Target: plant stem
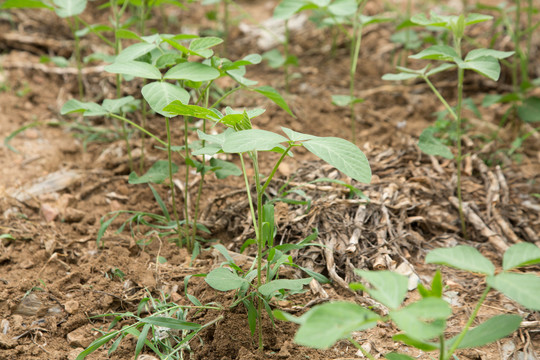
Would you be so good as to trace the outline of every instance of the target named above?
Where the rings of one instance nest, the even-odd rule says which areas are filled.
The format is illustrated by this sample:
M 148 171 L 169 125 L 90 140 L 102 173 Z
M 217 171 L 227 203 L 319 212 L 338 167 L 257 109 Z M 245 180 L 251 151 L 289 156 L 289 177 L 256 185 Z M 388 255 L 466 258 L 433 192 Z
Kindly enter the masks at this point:
M 351 337 L 348 338 L 348 339 L 355 347 L 361 351 L 364 356 L 371 360 L 375 360 L 375 358 L 368 352 L 357 342 Z
M 458 208 L 460 219 L 463 236 L 466 240 L 467 236 L 467 231 L 464 213 L 463 214 L 462 186 L 462 146 L 461 142 L 462 130 L 462 105 L 463 89 L 464 73 L 464 69 L 458 67 L 458 92 L 457 109 L 456 109 L 458 118 L 457 119 L 457 153 L 456 157 L 457 179 L 457 186 Z
M 82 78 L 82 68 L 80 46 L 80 39 L 78 35 L 77 36 L 77 32 L 79 25 L 79 17 L 76 16 L 71 19 L 67 19 L 71 30 L 74 37 L 74 52 L 77 69 L 77 77 L 79 96 L 81 100 L 84 98 L 84 88 Z
M 486 288 L 482 294 L 473 312 L 469 318 L 465 326 L 459 335 L 457 339 L 453 343 L 446 355 L 445 359 L 449 359 L 457 348 L 466 335 L 470 327 L 474 321 L 483 303 L 487 296 L 487 295 L 491 288 L 490 286 L 486 286 Z
M 189 236 L 190 233 L 189 228 L 190 224 L 189 223 L 189 171 L 190 166 L 189 161 L 188 126 L 189 118 L 184 116 L 184 132 L 185 154 L 185 163 L 186 167 L 185 176 L 184 202 L 185 222 L 184 227 L 185 225 L 185 232 L 187 247 L 190 253 L 193 249 L 193 245 Z
M 111 113 L 110 116 L 117 119 L 127 123 L 129 124 L 140 131 L 151 137 L 157 141 L 164 146 L 167 146 L 167 142 L 166 142 L 162 140 L 158 137 L 139 125 L 133 122 L 122 116 L 115 114 Z
M 457 142 L 456 169 L 457 169 L 457 186 L 458 208 L 463 237 L 467 239 L 467 231 L 464 213 L 463 212 L 462 185 L 462 138 L 462 105 L 463 95 L 464 69 L 458 66 L 457 68 L 458 74 L 457 102 L 456 107 L 457 122 L 456 120 Z M 454 48 L 460 59 L 461 57 L 461 42 L 462 38 L 454 34 Z
M 243 154 L 239 154 L 240 156 L 241 165 L 246 188 L 246 193 L 247 193 L 250 210 L 257 240 L 259 236 L 257 224 L 257 219 L 255 211 L 253 205 L 252 195 L 251 194 L 249 182 L 247 175 L 244 159 L 243 158 Z
M 365 3 L 366 2 L 362 0 L 358 5 L 357 10 L 354 15 L 353 22 L 353 36 L 351 40 L 351 50 L 350 57 L 351 65 L 349 75 L 349 88 L 351 125 L 352 138 L 352 142 L 356 144 L 356 123 L 354 107 L 355 106 L 354 97 L 354 82 L 361 44 L 363 27 L 361 23 L 359 23 L 358 17 L 363 10 Z
M 177 228 L 178 238 L 178 245 L 181 249 L 182 245 L 182 239 L 180 229 L 180 224 L 179 217 L 176 205 L 175 186 L 174 187 L 172 168 L 172 157 L 171 142 L 170 121 L 169 117 L 166 117 L 167 146 L 168 161 L 169 179 L 171 194 L 173 211 L 175 218 Z
M 284 22 L 285 29 L 284 50 L 284 56 L 285 60 L 284 65 L 285 87 L 286 92 L 289 93 L 289 61 L 289 52 L 290 36 L 290 32 L 288 24 L 288 19 Z

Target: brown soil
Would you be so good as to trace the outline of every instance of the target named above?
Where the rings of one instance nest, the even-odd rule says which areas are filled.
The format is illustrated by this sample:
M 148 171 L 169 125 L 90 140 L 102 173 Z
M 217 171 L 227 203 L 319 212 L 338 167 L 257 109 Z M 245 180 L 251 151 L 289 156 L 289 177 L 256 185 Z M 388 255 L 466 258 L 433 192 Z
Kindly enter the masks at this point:
M 0 241 L 0 359 L 73 359 L 108 327 L 113 318 L 94 316 L 137 311 L 140 301 L 148 297 L 190 306 L 183 285 L 187 275 L 203 274 L 220 265 L 222 258 L 207 248 L 192 263 L 186 250 L 154 235 L 145 235 L 145 227 L 116 233 L 124 218 L 116 218 L 103 238 L 103 249 L 96 242 L 101 217 L 114 210 L 161 212 L 148 186 L 128 184 L 129 165 L 124 142 L 116 137 L 113 124 L 100 118 L 87 124 L 107 131 L 99 141 L 85 141 L 84 132 L 74 128 L 75 118 L 58 115 L 63 102 L 78 95 L 76 78 L 71 70 L 38 63 L 40 55 L 70 56 L 73 43 L 68 27 L 47 11 L 12 11 L 12 21 L 0 20 L 3 71 L 0 75 L 0 137 L 5 138 L 24 125 L 34 124 L 10 140 L 0 148 L 0 233 L 13 236 Z M 466 151 L 476 155 L 465 158 L 464 199 L 489 230 L 482 231 L 469 221 L 468 241 L 461 235 L 457 208 L 452 203 L 456 181 L 454 163 L 423 155 L 415 144 L 420 131 L 433 122 L 432 113 L 442 108 L 427 87 L 421 83 L 397 85 L 380 80 L 382 74 L 392 71 L 401 50 L 389 41 L 394 25 L 380 24 L 365 29 L 356 81 L 357 96 L 366 100 L 356 106 L 357 143 L 370 160 L 374 176 L 371 185 L 354 184 L 370 198 L 370 203 L 350 197 L 346 189 L 324 182 L 302 187 L 312 201 L 310 207 L 281 203 L 277 207 L 278 242 L 297 242 L 317 228 L 321 234 L 317 240 L 328 248 L 309 248 L 294 254 L 295 262 L 330 277 L 333 282 L 277 302 L 275 306 L 298 315 L 315 304 L 333 300 L 347 300 L 370 306 L 374 302 L 347 289 L 348 282 L 357 281 L 352 269 L 394 269 L 401 264 L 407 264 L 427 284 L 436 267 L 422 263 L 426 253 L 433 248 L 461 244 L 473 245 L 500 267 L 503 248 L 519 240 L 540 244 L 540 215 L 534 193 L 540 193 L 540 144 L 537 133 L 530 137 L 512 158 L 505 153 L 518 130 L 510 125 L 501 129 L 497 127 L 507 107 L 481 108 L 482 118 L 467 112 L 471 129 L 464 142 Z M 351 138 L 350 119 L 347 109 L 331 105 L 330 95 L 348 93 L 348 43 L 339 37 L 335 54 L 330 54 L 328 33 L 307 23 L 292 37 L 292 52 L 299 57 L 300 66 L 286 98 L 297 118 L 252 94 L 238 94 L 227 104 L 236 107 L 266 106 L 267 110 L 255 126 L 277 132 L 283 126 L 310 134 Z M 258 352 L 256 339 L 250 335 L 244 306 L 229 309 L 233 295 L 215 292 L 199 277 L 191 277 L 186 289 L 203 304 L 220 304 L 224 310 L 187 311 L 187 320 L 202 324 L 217 321 L 192 340 L 186 359 L 340 359 L 361 358 L 356 349 L 344 340 L 329 350 L 313 350 L 294 344 L 295 324 L 264 322 L 265 352 Z M 253 235 L 248 205 L 241 192 L 243 182 L 235 178 L 220 182 L 212 176 L 205 179 L 200 219 L 212 232 L 210 238 L 237 253 L 245 240 Z M 443 273 L 448 295 L 453 300 L 455 315 L 449 320 L 449 335 L 457 334 L 484 288 L 483 279 L 446 268 Z M 513 345 L 512 359 L 540 357 L 539 327 L 519 329 L 513 336 L 486 347 L 458 352 L 460 359 L 508 359 L 502 352 Z M 301 185 L 321 177 L 351 181 L 300 150 L 292 160 L 282 165 L 269 192 L 274 196 L 284 184 Z M 427 354 L 406 348 L 390 338 L 397 329 L 383 324 L 370 331 L 354 334 L 354 338 L 379 358 L 389 351 L 407 352 L 417 359 L 429 359 Z M 479 321 L 500 313 L 519 313 L 526 320 L 538 324 L 540 314 L 528 312 L 506 298 L 492 291 L 480 312 Z M 114 78 L 94 66 L 85 75 L 86 99 L 98 101 L 114 95 Z M 189 12 L 170 11 L 171 33 L 180 32 L 178 25 L 207 30 L 216 25 L 205 19 L 203 7 L 193 4 Z M 467 96 L 480 103 L 482 94 L 509 91 L 508 73 L 497 83 L 472 75 L 466 85 Z M 256 38 L 233 28 L 227 55 L 233 60 L 257 51 Z M 263 64 L 250 68 L 247 76 L 284 93 L 282 72 Z M 275 1 L 239 2 L 260 21 L 270 17 Z M 128 336 L 110 356 L 111 360 L 133 358 L 136 341 Z M 540 39 L 534 38 L 530 77 L 540 77 Z M 147 141 L 145 169 L 165 155 Z M 455 79 L 451 77 L 436 80 L 446 96 L 454 97 Z M 88 21 L 107 22 L 107 12 L 91 8 L 85 15 Z M 85 55 L 100 48 L 100 40 L 91 36 L 82 40 Z M 151 131 L 165 138 L 163 120 L 157 117 L 148 122 Z M 32 185 L 45 183 L 59 186 L 26 196 Z M 133 134 L 133 155 L 138 164 L 142 146 L 137 134 Z M 169 185 L 155 185 L 171 209 Z M 183 124 L 173 122 L 173 136 L 181 145 Z M 87 358 L 106 359 L 110 343 Z M 139 96 L 139 83 L 128 83 L 124 93 Z M 189 190 L 194 199 L 197 189 L 197 177 L 193 175 Z M 150 26 L 164 28 L 163 19 L 158 15 Z M 261 167 L 271 164 L 272 156 L 264 154 Z M 380 13 L 379 5 L 371 5 L 367 12 Z M 246 264 L 256 251 L 248 247 Z M 122 319 L 115 329 L 130 322 Z M 483 141 L 495 133 L 495 141 Z M 182 167 L 176 176 L 182 182 Z M 476 26 L 476 34 L 486 30 Z

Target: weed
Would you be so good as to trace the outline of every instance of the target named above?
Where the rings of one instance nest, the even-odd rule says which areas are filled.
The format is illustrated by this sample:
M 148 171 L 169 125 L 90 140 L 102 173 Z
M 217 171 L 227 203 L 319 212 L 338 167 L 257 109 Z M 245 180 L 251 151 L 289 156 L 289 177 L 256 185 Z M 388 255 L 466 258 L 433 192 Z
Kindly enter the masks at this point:
M 503 270 L 497 274 L 494 265 L 474 248 L 469 246 L 461 246 L 433 250 L 426 256 L 426 263 L 443 265 L 485 276 L 487 285 L 465 325 L 459 334 L 449 339 L 445 337 L 446 323 L 452 312 L 450 305 L 443 298 L 443 281 L 439 270 L 434 274 L 430 290 L 419 283 L 418 289 L 421 299 L 406 306 L 402 305 L 407 293 L 408 281 L 407 277 L 388 271 L 370 271 L 354 270 L 357 274 L 369 283 L 371 288 L 359 283 L 350 284 L 351 289 L 365 291 L 373 298 L 389 309 L 388 316 L 379 316 L 374 312 L 353 303 L 343 302 L 333 302 L 315 307 L 298 318 L 278 310 L 274 311 L 275 317 L 281 320 L 290 321 L 301 324 L 294 341 L 300 344 L 316 348 L 328 348 L 341 339 L 347 339 L 370 359 L 375 359 L 352 338 L 352 332 L 365 330 L 374 327 L 379 321 L 386 322 L 391 321 L 403 332 L 393 336 L 394 340 L 424 351 L 439 351 L 439 360 L 451 360 L 457 349 L 480 347 L 509 335 L 519 328 L 522 319 L 519 315 L 509 314 L 497 315 L 471 329 L 481 307 L 491 289 L 494 288 L 525 307 L 534 310 L 540 310 L 540 305 L 537 299 L 540 288 L 540 277 L 531 273 L 518 273 L 511 270 L 540 263 L 540 249 L 531 243 L 520 243 L 509 248 L 503 256 Z M 393 352 L 385 355 L 387 360 L 413 360 L 410 356 Z
M 108 355 L 114 353 L 125 338 L 131 336 L 137 339 L 134 357 L 139 357 L 145 345 L 162 359 L 172 359 L 177 360 L 184 359 L 184 353 L 190 351 L 190 342 L 204 329 L 212 325 L 224 317 L 219 316 L 205 324 L 201 325 L 187 320 L 190 310 L 222 310 L 218 307 L 209 305 L 191 306 L 178 305 L 168 301 L 169 297 L 162 293 L 161 299 L 156 299 L 150 294 L 139 302 L 137 314 L 130 312 L 105 314 L 93 317 L 94 319 L 108 317 L 114 317 L 106 330 L 96 329 L 103 334 L 91 343 L 88 347 L 77 356 L 76 360 L 82 360 L 92 353 L 108 343 L 113 342 L 108 351 Z M 111 330 L 121 322 L 132 322 L 132 324 L 123 326 L 118 330 Z M 142 317 L 147 312 L 149 316 Z

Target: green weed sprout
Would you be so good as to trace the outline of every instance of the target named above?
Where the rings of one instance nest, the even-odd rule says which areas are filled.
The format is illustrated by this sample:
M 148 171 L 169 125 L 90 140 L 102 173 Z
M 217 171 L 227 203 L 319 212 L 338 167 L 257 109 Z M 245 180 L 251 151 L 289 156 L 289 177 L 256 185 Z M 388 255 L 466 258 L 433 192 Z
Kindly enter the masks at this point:
M 204 305 L 179 305 L 167 301 L 168 297 L 164 294 L 162 299 L 157 299 L 150 295 L 140 300 L 136 314 L 132 312 L 103 314 L 92 318 L 114 317 L 106 330 L 97 329 L 103 334 L 91 343 L 88 347 L 77 356 L 75 360 L 83 360 L 95 351 L 109 343 L 112 342 L 108 350 L 108 355 L 114 353 L 123 340 L 131 336 L 137 339 L 134 356 L 135 360 L 141 353 L 145 346 L 162 359 L 180 360 L 185 358 L 184 353 L 190 350 L 189 342 L 206 328 L 223 319 L 222 315 L 202 325 L 186 321 L 190 310 L 200 311 L 205 310 L 221 310 L 220 306 Z M 121 321 L 132 321 L 132 324 L 123 326 L 118 330 L 112 330 Z M 142 316 L 142 312 L 149 312 L 149 316 Z
M 52 1 L 42 0 L 6 0 L 0 7 L 0 9 L 19 8 L 41 8 L 50 10 L 55 12 L 58 17 L 66 19 L 74 37 L 75 43 L 75 57 L 78 73 L 77 79 L 78 83 L 79 95 L 81 99 L 84 97 L 84 88 L 82 78 L 82 65 L 80 49 L 80 38 L 78 32 L 79 28 L 79 24 L 81 20 L 79 16 L 85 9 L 87 4 L 87 0 L 56 0 Z
M 488 344 L 507 336 L 519 328 L 522 319 L 519 315 L 511 314 L 497 315 L 471 329 L 481 307 L 491 289 L 495 289 L 527 308 L 533 310 L 540 310 L 538 295 L 540 291 L 540 277 L 531 273 L 519 273 L 512 270 L 519 268 L 540 263 L 540 248 L 530 243 L 521 243 L 512 246 L 505 253 L 503 259 L 503 270 L 497 274 L 494 265 L 474 248 L 469 246 L 436 249 L 427 254 L 426 263 L 443 265 L 485 276 L 487 285 L 466 324 L 459 334 L 449 339 L 445 337 L 446 322 L 452 313 L 451 307 L 443 298 L 443 282 L 439 269 L 434 275 L 430 290 L 419 283 L 418 288 L 421 299 L 406 306 L 402 305 L 407 293 L 408 279 L 404 276 L 388 271 L 368 271 L 354 270 L 357 274 L 369 283 L 370 287 L 357 283 L 349 284 L 353 290 L 364 290 L 374 299 L 388 308 L 390 313 L 386 316 L 381 316 L 356 304 L 347 302 L 332 302 L 314 307 L 299 318 L 278 310 L 273 311 L 277 319 L 294 322 L 300 325 L 294 340 L 299 344 L 315 348 L 328 348 L 341 339 L 347 339 L 370 359 L 376 359 L 365 351 L 352 337 L 352 332 L 366 330 L 375 326 L 380 321 L 385 322 L 392 321 L 402 332 L 392 337 L 395 340 L 424 351 L 439 351 L 439 360 L 450 360 L 457 349 L 474 348 Z M 394 352 L 384 355 L 387 360 L 414 360 L 410 356 Z
M 458 16 L 446 16 L 431 14 L 430 20 L 423 14 L 416 15 L 411 18 L 412 22 L 424 27 L 440 27 L 451 31 L 453 38 L 453 46 L 443 45 L 434 45 L 408 58 L 441 61 L 445 63 L 434 68 L 429 65 L 419 70 L 402 67 L 396 67 L 401 72 L 397 74 L 385 74 L 382 79 L 398 81 L 420 78 L 426 82 L 456 123 L 457 141 L 457 154 L 454 156 L 448 147 L 435 137 L 435 130 L 431 126 L 424 130 L 420 136 L 418 145 L 423 152 L 430 155 L 438 155 L 450 159 L 455 159 L 457 171 L 457 195 L 459 203 L 459 214 L 463 236 L 467 236 L 466 225 L 462 207 L 461 177 L 462 173 L 462 159 L 463 159 L 461 142 L 462 126 L 463 87 L 465 70 L 472 70 L 492 80 L 497 81 L 500 75 L 500 67 L 499 60 L 510 56 L 515 52 L 505 52 L 482 48 L 471 50 L 463 59 L 462 55 L 461 42 L 465 35 L 466 26 L 490 20 L 491 16 L 479 14 L 470 14 L 466 17 L 462 15 Z M 451 69 L 457 69 L 457 102 L 455 107 L 450 106 L 428 77 L 436 74 Z
M 283 131 L 287 137 L 272 132 L 253 128 L 251 119 L 263 113 L 259 109 L 241 112 L 230 109 L 224 114 L 192 105 L 186 105 L 176 101 L 164 108 L 164 111 L 185 116 L 195 116 L 225 125 L 227 130 L 217 135 L 211 135 L 198 131 L 199 138 L 205 141 L 205 146 L 192 154 L 212 156 L 218 153 L 239 154 L 255 233 L 254 242 L 257 246 L 256 266 L 244 278 L 237 274 L 242 271 L 238 268 L 233 272 L 225 268 L 219 268 L 212 271 L 206 276 L 209 285 L 220 291 L 238 290 L 245 291 L 252 285 L 255 290 L 246 295 L 251 301 L 245 303 L 253 332 L 254 321 L 258 322 L 259 349 L 263 348 L 262 328 L 261 319 L 263 306 L 269 311 L 268 300 L 277 292 L 284 292 L 290 290 L 297 290 L 309 282 L 311 278 L 291 280 L 277 278 L 279 266 L 290 261 L 284 250 L 274 246 L 273 240 L 275 235 L 274 218 L 274 208 L 272 204 L 264 203 L 264 195 L 279 166 L 287 156 L 292 156 L 293 148 L 302 146 L 353 179 L 368 184 L 371 179 L 371 171 L 367 159 L 357 146 L 343 139 L 332 137 L 318 137 L 301 133 L 282 127 Z M 259 153 L 269 151 L 279 153 L 280 157 L 265 178 L 259 166 Z M 256 190 L 255 209 L 250 182 L 247 173 L 244 155 L 251 161 L 254 172 L 253 182 Z M 263 257 L 267 258 L 267 264 L 263 266 Z M 272 260 L 278 261 L 272 268 Z M 258 308 L 252 305 L 257 300 Z M 263 279 L 263 272 L 266 268 L 266 275 Z M 300 247 L 306 243 L 295 244 Z M 256 278 L 256 284 L 251 284 Z

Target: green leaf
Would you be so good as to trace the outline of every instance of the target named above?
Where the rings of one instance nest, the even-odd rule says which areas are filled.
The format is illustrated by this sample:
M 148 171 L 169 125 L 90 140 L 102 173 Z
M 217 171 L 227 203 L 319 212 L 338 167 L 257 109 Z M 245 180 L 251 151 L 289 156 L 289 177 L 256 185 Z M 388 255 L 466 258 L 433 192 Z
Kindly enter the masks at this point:
M 154 79 L 156 80 L 161 79 L 161 74 L 159 70 L 154 66 L 150 64 L 144 62 L 136 61 L 127 61 L 125 62 L 116 62 L 112 64 L 105 66 L 105 70 L 111 73 L 114 73 L 149 79 Z
M 522 105 L 518 106 L 517 112 L 521 120 L 528 123 L 540 122 L 540 98 L 536 97 L 529 97 L 524 101 Z
M 334 137 L 318 137 L 314 139 L 306 141 L 303 144 L 308 150 L 351 178 L 363 183 L 369 183 L 371 180 L 371 171 L 368 160 L 364 154 L 357 146 L 346 140 Z
M 416 359 L 410 356 L 403 354 L 393 352 L 385 355 L 385 358 L 389 360 L 416 360 Z
M 197 52 L 208 49 L 217 45 L 223 43 L 223 39 L 216 37 L 203 37 L 201 38 L 197 38 L 191 41 L 189 48 L 191 50 Z
M 40 0 L 6 0 L 0 7 L 1 9 L 20 8 L 45 8 L 50 10 L 54 10 L 54 8 L 44 3 Z
M 273 18 L 283 20 L 287 20 L 295 14 L 300 11 L 308 8 L 317 8 L 317 6 L 313 4 L 309 5 L 309 2 L 305 0 L 282 0 L 276 7 L 273 14 Z
M 293 117 L 295 117 L 288 105 L 280 94 L 273 88 L 269 86 L 262 86 L 260 87 L 254 88 L 253 90 L 266 97 L 272 101 L 277 105 L 284 110 Z
M 248 282 L 234 273 L 230 270 L 225 268 L 218 268 L 213 270 L 206 276 L 205 281 L 213 288 L 220 291 L 228 291 L 238 289 Z
M 303 289 L 303 286 L 308 284 L 313 278 L 307 278 L 303 279 L 282 279 L 274 280 L 260 286 L 258 290 L 263 296 L 268 297 L 272 295 L 276 292 L 280 290 L 286 290 L 299 291 Z
M 524 243 L 519 243 L 512 246 L 506 251 L 503 257 L 503 270 L 509 270 L 514 268 L 526 266 L 540 263 L 540 248 L 534 244 L 530 243 L 522 242 Z
M 448 303 L 441 299 L 433 297 L 428 297 L 415 302 L 400 310 L 390 311 L 389 315 L 399 328 L 405 332 L 408 336 L 423 341 L 435 338 L 444 333 L 446 326 L 446 320 L 452 313 L 451 309 Z
M 483 57 L 479 57 L 469 61 L 461 62 L 457 65 L 461 68 L 466 69 L 473 70 L 484 76 L 485 76 L 492 80 L 497 81 L 500 75 L 500 65 L 497 59 L 488 55 Z
M 136 33 L 130 30 L 126 29 L 117 29 L 115 33 L 117 38 L 124 39 L 129 39 L 136 40 L 141 42 L 145 41 Z M 120 54 L 122 54 L 122 52 L 126 50 L 124 49 Z
M 413 338 L 405 334 L 398 334 L 391 337 L 395 341 L 400 341 L 407 345 L 411 346 L 424 351 L 433 351 L 439 349 L 439 344 L 433 342 L 423 341 Z
M 342 106 L 340 107 L 348 106 L 352 103 L 360 103 L 364 101 L 364 99 L 348 96 L 350 95 L 331 95 L 332 103 L 333 104 L 337 106 Z
M 250 129 L 227 134 L 227 135 L 223 144 L 223 151 L 230 153 L 241 153 L 249 151 L 270 151 L 281 143 L 288 140 L 284 137 L 275 133 L 258 129 Z
M 474 24 L 491 20 L 493 17 L 489 15 L 475 13 L 471 13 L 467 15 L 465 22 L 466 26 Z
M 153 164 L 151 168 L 142 176 L 138 177 L 136 173 L 132 172 L 129 176 L 128 182 L 131 184 L 152 183 L 160 184 L 164 181 L 169 177 L 169 164 L 167 160 L 159 160 Z M 176 173 L 178 170 L 178 166 L 172 163 L 172 173 Z
M 185 105 L 189 102 L 190 96 L 188 92 L 184 88 L 165 82 L 152 82 L 144 86 L 141 91 L 143 96 L 153 110 L 157 113 L 163 116 L 168 117 L 174 116 L 167 112 L 162 109 L 174 101 L 178 101 Z
M 444 63 L 432 69 L 426 73 L 426 77 L 427 75 L 428 77 L 433 75 L 447 70 L 452 69 L 456 67 L 456 64 L 450 63 Z
M 263 54 L 262 58 L 267 61 L 268 61 L 268 65 L 272 68 L 279 68 L 284 65 L 285 61 L 285 59 L 281 52 L 276 48 L 273 49 L 268 51 Z
M 336 16 L 348 16 L 356 13 L 358 6 L 357 0 L 334 0 L 328 7 L 328 11 L 332 14 Z
M 498 290 L 525 307 L 533 310 L 540 311 L 540 306 L 539 296 L 540 292 L 540 277 L 532 274 L 506 273 L 502 273 L 495 276 L 491 276 L 487 278 L 487 284 Z
M 436 129 L 432 127 L 427 127 L 429 128 L 424 129 L 419 138 L 418 147 L 425 153 L 429 155 L 437 156 L 441 156 L 447 159 L 453 159 L 454 157 L 450 149 L 445 145 L 437 138 L 435 137 Z
M 229 176 L 238 176 L 242 175 L 242 170 L 234 164 L 230 162 L 214 158 L 210 158 L 210 163 L 212 167 L 217 167 L 218 169 L 214 171 L 215 174 L 218 179 L 223 179 Z
M 149 324 L 145 324 L 147 325 L 144 325 L 142 330 L 138 338 L 135 350 L 135 357 L 136 359 L 142 350 L 146 340 L 146 338 L 151 327 L 151 325 Z
M 187 105 L 177 100 L 171 103 L 163 108 L 163 111 L 169 113 L 169 114 L 186 116 L 210 120 L 216 122 L 220 120 L 222 116 L 217 110 L 213 109 L 209 109 L 195 105 Z
M 471 272 L 484 274 L 489 276 L 494 274 L 495 268 L 493 264 L 489 260 L 482 256 L 478 250 L 470 246 L 462 245 L 451 248 L 441 248 L 433 250 L 427 254 L 425 262 L 444 265 Z
M 53 0 L 54 5 L 56 5 L 55 11 L 58 16 L 64 18 L 70 17 L 81 14 L 85 9 L 87 4 L 87 0 Z
M 194 323 L 181 320 L 173 318 L 155 316 L 152 316 L 141 319 L 142 323 L 178 330 L 197 330 L 201 328 L 201 325 Z
M 300 327 L 294 339 L 296 343 L 314 348 L 321 349 L 329 348 L 339 340 L 349 337 L 352 332 L 364 330 L 374 327 L 379 319 L 378 315 L 356 304 L 347 302 L 334 302 L 317 306 L 308 311 L 302 318 L 303 323 Z
M 61 109 L 61 114 L 64 115 L 78 112 L 83 113 L 84 116 L 103 116 L 107 114 L 107 110 L 105 110 L 102 106 L 92 102 L 82 102 L 78 100 L 74 99 L 70 99 L 65 103 Z
M 512 55 L 516 52 L 512 51 L 507 52 L 490 49 L 480 48 L 482 49 L 474 49 L 469 52 L 465 57 L 465 61 L 473 60 L 484 57 L 492 57 L 498 59 L 504 59 Z
M 451 47 L 446 45 L 435 45 L 423 50 L 419 53 L 409 56 L 409 58 L 416 59 L 426 59 L 433 60 L 450 61 L 455 62 L 460 60 L 459 56 L 455 50 Z
M 519 328 L 522 319 L 520 316 L 513 314 L 504 314 L 500 315 L 494 316 L 478 326 L 468 331 L 466 335 L 457 347 L 461 349 L 466 348 L 477 348 L 489 344 L 509 335 Z M 453 344 L 459 336 L 458 334 L 457 336 L 449 340 L 449 344 Z
M 201 63 L 195 62 L 185 62 L 177 65 L 171 68 L 164 76 L 165 79 L 186 80 L 195 81 L 200 82 L 213 80 L 219 77 L 220 75 L 219 71 L 207 65 Z
M 401 73 L 393 74 L 395 73 L 389 73 L 385 74 L 382 76 L 382 80 L 391 81 L 402 81 L 412 79 L 421 76 L 420 74 L 399 72 Z
M 138 43 L 129 46 L 120 52 L 115 61 L 116 62 L 121 63 L 126 62 L 133 61 L 157 48 L 157 45 L 153 43 L 142 42 Z
M 110 113 L 119 114 L 122 112 L 122 108 L 127 105 L 131 103 L 135 100 L 133 96 L 127 96 L 117 99 L 105 99 L 102 104 L 102 107 L 105 109 Z
M 282 130 L 287 136 L 290 140 L 295 142 L 299 141 L 303 141 L 310 140 L 316 138 L 316 136 L 300 133 L 284 127 L 281 127 Z
M 402 303 L 408 291 L 408 280 L 405 276 L 389 271 L 365 271 L 354 269 L 355 273 L 368 281 L 374 288 L 364 288 L 369 294 L 373 298 L 391 309 L 397 309 Z

